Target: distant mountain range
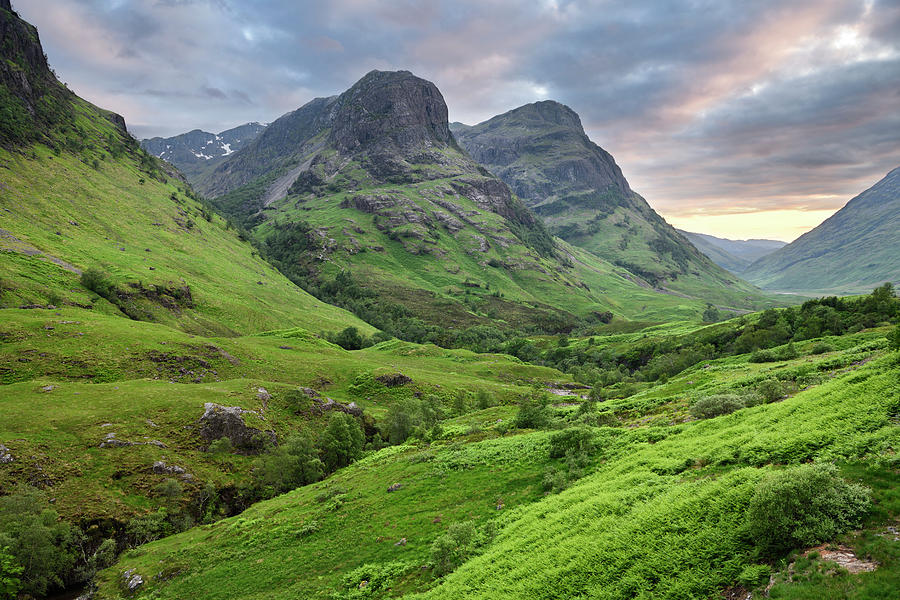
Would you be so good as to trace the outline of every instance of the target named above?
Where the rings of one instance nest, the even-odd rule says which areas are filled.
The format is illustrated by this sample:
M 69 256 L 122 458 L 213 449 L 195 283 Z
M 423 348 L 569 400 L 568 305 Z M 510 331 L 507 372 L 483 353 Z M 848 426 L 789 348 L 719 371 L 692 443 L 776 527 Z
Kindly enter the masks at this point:
M 196 129 L 190 132 L 167 138 L 157 137 L 141 140 L 142 147 L 150 153 L 173 164 L 190 178 L 195 178 L 219 164 L 221 160 L 243 148 L 264 131 L 266 126 L 257 122 L 252 122 L 215 134 Z
M 900 283 L 900 168 L 896 168 L 874 185 L 851 200 L 841 209 L 821 224 L 784 247 L 754 262 L 743 273 L 744 277 L 762 287 L 771 290 L 804 292 L 812 295 L 827 294 L 849 294 L 867 292 L 885 282 Z
M 733 273 L 740 275 L 756 260 L 773 252 L 786 245 L 786 242 L 762 239 L 732 240 L 705 234 L 689 232 L 679 229 L 678 232 L 689 240 L 695 247 L 706 255 L 715 263 Z

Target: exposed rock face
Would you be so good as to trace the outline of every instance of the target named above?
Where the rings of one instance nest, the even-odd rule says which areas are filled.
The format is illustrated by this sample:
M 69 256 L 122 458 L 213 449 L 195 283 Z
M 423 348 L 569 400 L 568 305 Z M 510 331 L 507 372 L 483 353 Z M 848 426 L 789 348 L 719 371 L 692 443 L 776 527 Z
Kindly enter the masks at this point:
M 434 84 L 419 78 L 407 71 L 388 72 L 382 71 L 371 71 L 340 97 L 334 119 L 331 137 L 336 148 L 342 152 L 351 152 L 366 145 L 370 151 L 404 154 L 410 150 L 424 146 L 453 144 L 447 117 L 447 107 L 440 92 Z
M 264 431 L 246 425 L 243 415 L 247 413 L 257 413 L 236 406 L 232 407 L 227 407 L 212 403 L 205 403 L 204 408 L 204 414 L 199 420 L 201 427 L 200 432 L 202 437 L 211 442 L 226 436 L 230 440 L 234 448 L 250 451 L 259 451 L 263 449 L 267 440 L 276 443 L 277 439 L 275 433 L 271 431 Z
M 398 373 L 378 375 L 375 379 L 387 387 L 400 387 L 412 383 L 413 380 L 409 377 L 399 372 Z
M 538 207 L 549 198 L 563 197 L 575 192 L 602 192 L 613 191 L 615 196 L 630 196 L 631 190 L 620 169 L 611 155 L 591 141 L 584 132 L 579 116 L 568 107 L 553 101 L 544 101 L 523 106 L 493 118 L 474 127 L 457 128 L 456 134 L 459 141 L 476 161 L 484 165 L 506 182 L 524 200 L 532 207 Z M 537 155 L 541 160 L 536 163 L 523 160 Z

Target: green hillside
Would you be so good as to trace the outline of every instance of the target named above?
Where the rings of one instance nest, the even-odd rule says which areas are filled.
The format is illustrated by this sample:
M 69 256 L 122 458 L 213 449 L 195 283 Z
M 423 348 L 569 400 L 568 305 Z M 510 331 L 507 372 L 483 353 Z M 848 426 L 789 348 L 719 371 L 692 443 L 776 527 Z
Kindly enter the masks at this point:
M 645 200 L 632 190 L 612 156 L 588 138 L 576 113 L 564 105 L 551 101 L 543 101 L 520 107 L 474 126 L 454 124 L 454 135 L 473 158 L 502 179 L 546 224 L 553 234 L 631 272 L 661 291 L 673 292 L 719 304 L 750 308 L 759 307 L 763 294 L 736 276 L 723 270 L 683 238 L 650 207 Z
M 48 71 L 35 30 L 5 10 L 0 15 L 15 53 L 3 62 L 1 75 L 10 70 L 32 82 L 24 89 L 18 75 L 0 78 L 0 94 L 12 99 L 4 107 L 4 120 L 0 125 L 0 170 L 3 174 L 0 205 L 0 306 L 45 305 L 77 305 L 108 313 L 125 313 L 134 318 L 171 324 L 189 332 L 228 335 L 295 326 L 334 331 L 352 324 L 370 332 L 371 328 L 349 313 L 320 302 L 293 284 L 260 257 L 225 220 L 199 201 L 177 172 L 141 150 L 118 115 L 99 109 L 70 93 Z M 115 288 L 105 295 L 81 285 L 78 277 L 87 269 L 99 269 Z M 28 101 L 41 108 L 32 116 Z M 43 90 L 35 99 L 27 94 Z
M 659 239 L 682 240 L 634 196 L 615 213 L 630 220 L 632 256 L 653 271 L 603 258 L 595 250 L 555 236 L 508 188 L 456 145 L 438 88 L 406 72 L 372 72 L 342 95 L 314 101 L 267 127 L 254 141 L 205 169 L 204 189 L 217 195 L 215 206 L 197 195 L 176 169 L 141 149 L 121 118 L 73 95 L 50 71 L 36 32 L 0 0 L 0 354 L 0 600 L 516 598 L 741 598 L 894 600 L 899 587 L 900 301 L 890 283 L 857 297 L 811 299 L 786 309 L 680 250 L 661 251 Z
M 848 202 L 844 207 L 815 228 L 783 248 L 758 260 L 748 267 L 744 274 L 747 279 L 765 289 L 809 294 L 846 294 L 859 293 L 885 281 L 900 282 L 900 255 L 897 251 L 900 233 L 900 167 L 893 170 L 877 183 Z
M 515 428 L 525 409 L 507 405 L 444 421 L 443 436 L 382 450 L 320 482 L 250 508 L 241 515 L 130 551 L 117 566 L 103 573 L 97 598 L 122 598 L 122 572 L 139 573 L 145 582 L 138 597 L 179 598 L 189 593 L 200 598 L 354 598 L 361 597 L 518 598 L 572 597 L 588 593 L 605 598 L 630 598 L 639 592 L 650 598 L 714 597 L 727 588 L 751 590 L 788 567 L 783 558 L 796 542 L 772 549 L 775 538 L 754 538 L 751 508 L 762 487 L 778 473 L 810 474 L 805 462 L 839 463 L 843 476 L 871 487 L 876 508 L 859 533 L 834 539 L 881 564 L 875 573 L 819 578 L 817 592 L 853 588 L 860 598 L 881 598 L 898 583 L 897 543 L 877 536 L 900 511 L 892 481 L 897 474 L 893 451 L 897 445 L 898 355 L 887 350 L 883 329 L 799 343 L 794 358 L 765 360 L 746 354 L 699 362 L 680 374 L 631 395 L 578 409 L 578 397 L 560 398 L 543 418 Z M 694 419 L 694 408 L 705 398 L 753 398 L 777 385 L 778 391 L 728 415 Z M 565 455 L 566 439 L 579 440 L 580 453 Z M 681 328 L 684 335 L 702 336 L 705 332 Z M 601 349 L 609 345 L 603 337 L 593 340 Z M 609 343 L 626 342 L 621 336 L 610 336 Z

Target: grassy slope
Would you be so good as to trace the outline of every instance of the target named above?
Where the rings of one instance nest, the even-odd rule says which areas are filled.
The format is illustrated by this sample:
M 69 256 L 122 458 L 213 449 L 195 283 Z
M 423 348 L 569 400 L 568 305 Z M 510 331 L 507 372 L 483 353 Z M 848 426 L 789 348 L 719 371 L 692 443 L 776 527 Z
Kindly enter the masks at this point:
M 136 158 L 129 152 L 114 159 L 107 147 L 107 136 L 118 132 L 94 107 L 77 99 L 75 109 L 82 142 L 93 147 L 76 155 L 65 150 L 58 156 L 41 144 L 29 151 L 11 152 L 0 148 L 0 170 L 3 174 L 3 186 L 0 190 L 0 227 L 7 232 L 0 237 L 0 278 L 3 282 L 0 307 L 34 303 L 45 304 L 54 299 L 88 305 L 93 294 L 79 285 L 77 274 L 52 263 L 43 256 L 25 254 L 36 251 L 63 260 L 78 269 L 98 267 L 110 273 L 116 284 L 135 283 L 190 286 L 197 308 L 179 313 L 148 305 L 156 320 L 198 333 L 231 334 L 302 325 L 317 330 L 337 330 L 352 324 L 371 332 L 371 328 L 347 312 L 321 302 L 302 291 L 257 256 L 218 216 L 207 222 L 200 214 L 201 205 L 185 196 L 186 185 L 170 176 L 165 184 L 139 170 Z M 106 301 L 98 301 L 98 310 L 115 311 Z M 98 169 L 88 165 L 96 157 Z
M 327 598 L 340 589 L 349 597 L 382 597 L 432 589 L 425 598 L 562 598 L 580 594 L 600 598 L 656 597 L 665 598 L 708 597 L 732 583 L 754 557 L 742 537 L 743 513 L 754 483 L 771 469 L 816 458 L 860 462 L 846 473 L 860 480 L 881 482 L 875 499 L 886 504 L 876 511 L 880 523 L 900 509 L 883 482 L 896 474 L 878 460 L 900 441 L 891 413 L 900 398 L 898 354 L 885 354 L 884 329 L 839 338 L 836 351 L 782 363 L 752 364 L 745 355 L 700 364 L 663 385 L 607 404 L 627 427 L 601 428 L 593 473 L 559 495 L 543 497 L 537 493 L 542 471 L 549 463 L 546 431 L 496 437 L 496 419 L 509 420 L 515 409 L 502 406 L 461 418 L 445 429 L 450 440 L 425 447 L 393 447 L 342 470 L 327 480 L 252 507 L 243 515 L 138 548 L 101 576 L 99 598 L 120 598 L 120 573 L 135 568 L 148 583 L 141 595 L 157 598 L 296 598 Z M 809 388 L 784 401 L 705 421 L 688 421 L 687 400 L 704 393 L 734 389 L 770 376 L 820 373 Z M 444 580 L 435 581 L 426 568 L 430 543 L 450 522 L 496 520 L 502 530 L 483 555 L 470 560 Z M 409 568 L 392 582 L 393 592 L 364 594 L 348 573 L 366 563 L 382 565 L 399 561 Z M 897 581 L 896 551 L 879 545 L 873 552 L 885 565 L 880 573 L 855 578 Z M 397 481 L 405 486 L 398 493 L 386 494 L 386 488 Z M 687 324 L 663 328 L 687 333 Z M 499 498 L 506 504 L 502 513 L 495 510 Z M 620 343 L 634 333 L 612 338 Z M 393 545 L 405 536 L 406 546 Z
M 321 266 L 323 273 L 331 275 L 346 267 L 359 274 L 362 281 L 373 282 L 390 297 L 401 298 L 412 293 L 416 303 L 410 307 L 432 322 L 444 322 L 449 308 L 458 323 L 508 322 L 516 326 L 528 321 L 530 310 L 521 304 L 542 311 L 562 310 L 582 317 L 592 311 L 610 311 L 623 317 L 662 320 L 670 318 L 696 318 L 708 301 L 718 302 L 723 308 L 746 306 L 746 299 L 762 307 L 775 305 L 774 301 L 760 302 L 758 297 L 749 293 L 742 299 L 733 293 L 707 297 L 698 289 L 694 297 L 656 290 L 624 269 L 557 239 L 562 254 L 569 256 L 570 267 L 561 267 L 558 262 L 540 257 L 518 242 L 506 248 L 493 241 L 488 252 L 479 252 L 478 231 L 468 227 L 455 235 L 441 228 L 429 232 L 420 226 L 423 241 L 410 237 L 393 240 L 372 226 L 373 216 L 351 207 L 341 208 L 341 202 L 359 191 L 330 195 L 300 202 L 293 196 L 275 204 L 270 219 L 255 229 L 254 234 L 262 241 L 271 233 L 274 219 L 280 221 L 305 220 L 315 227 L 326 229 L 333 251 Z M 389 193 L 401 194 L 428 212 L 437 208 L 428 201 L 433 188 L 447 186 L 444 179 L 408 187 L 385 186 L 363 190 L 366 194 Z M 505 227 L 502 217 L 493 213 L 485 212 L 473 219 L 488 229 L 503 231 Z M 465 210 L 476 210 L 477 206 L 463 196 L 453 200 Z M 466 282 L 479 284 L 476 288 L 466 286 Z M 502 294 L 502 301 L 492 295 Z
M 552 369 L 523 364 L 508 357 L 442 349 L 391 341 L 363 351 L 348 352 L 298 329 L 261 336 L 211 339 L 189 335 L 162 325 L 134 321 L 75 308 L 56 310 L 5 310 L 0 335 L 4 342 L 0 362 L 4 386 L 0 408 L 0 439 L 18 459 L 0 472 L 0 486 L 5 487 L 23 479 L 53 482 L 57 510 L 67 517 L 89 520 L 108 517 L 122 519 L 156 504 L 150 489 L 166 477 L 149 472 L 156 459 L 185 467 L 196 479 L 187 486 L 198 489 L 207 481 L 223 488 L 246 479 L 251 459 L 236 455 L 224 460 L 207 455 L 195 427 L 206 402 L 263 411 L 267 422 L 252 425 L 275 430 L 281 437 L 298 428 L 317 432 L 326 416 L 312 419 L 289 405 L 283 393 L 301 384 L 342 402 L 354 401 L 376 417 L 382 416 L 394 399 L 411 396 L 413 392 L 434 393 L 448 400 L 455 391 L 487 390 L 497 403 L 510 401 L 532 381 L 566 381 L 570 378 Z M 359 375 L 393 373 L 399 370 L 413 378 L 413 385 L 393 391 L 378 387 L 362 398 L 347 390 Z M 140 442 L 159 440 L 168 447 L 144 446 L 99 449 L 107 433 L 116 433 L 117 439 Z M 257 388 L 264 387 L 275 396 L 265 404 L 257 396 Z

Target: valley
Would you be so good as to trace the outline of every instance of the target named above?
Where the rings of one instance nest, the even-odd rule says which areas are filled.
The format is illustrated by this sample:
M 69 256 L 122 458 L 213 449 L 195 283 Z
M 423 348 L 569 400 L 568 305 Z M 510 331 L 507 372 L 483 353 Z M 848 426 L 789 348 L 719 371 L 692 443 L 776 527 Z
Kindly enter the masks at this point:
M 897 294 L 898 169 L 790 245 L 763 240 L 733 241 L 674 229 L 632 188 L 612 155 L 590 140 L 576 111 L 550 99 L 527 104 L 472 126 L 450 121 L 450 108 L 437 85 L 406 70 L 371 70 L 341 93 L 316 98 L 272 121 L 137 141 L 124 118 L 77 96 L 51 69 L 36 29 L 0 0 L 0 398 L 0 599 L 417 599 L 671 598 L 894 599 L 899 588 L 900 300 Z M 167 2 L 147 9 L 164 11 L 225 9 Z M 232 45 L 249 44 L 266 32 L 247 28 Z

